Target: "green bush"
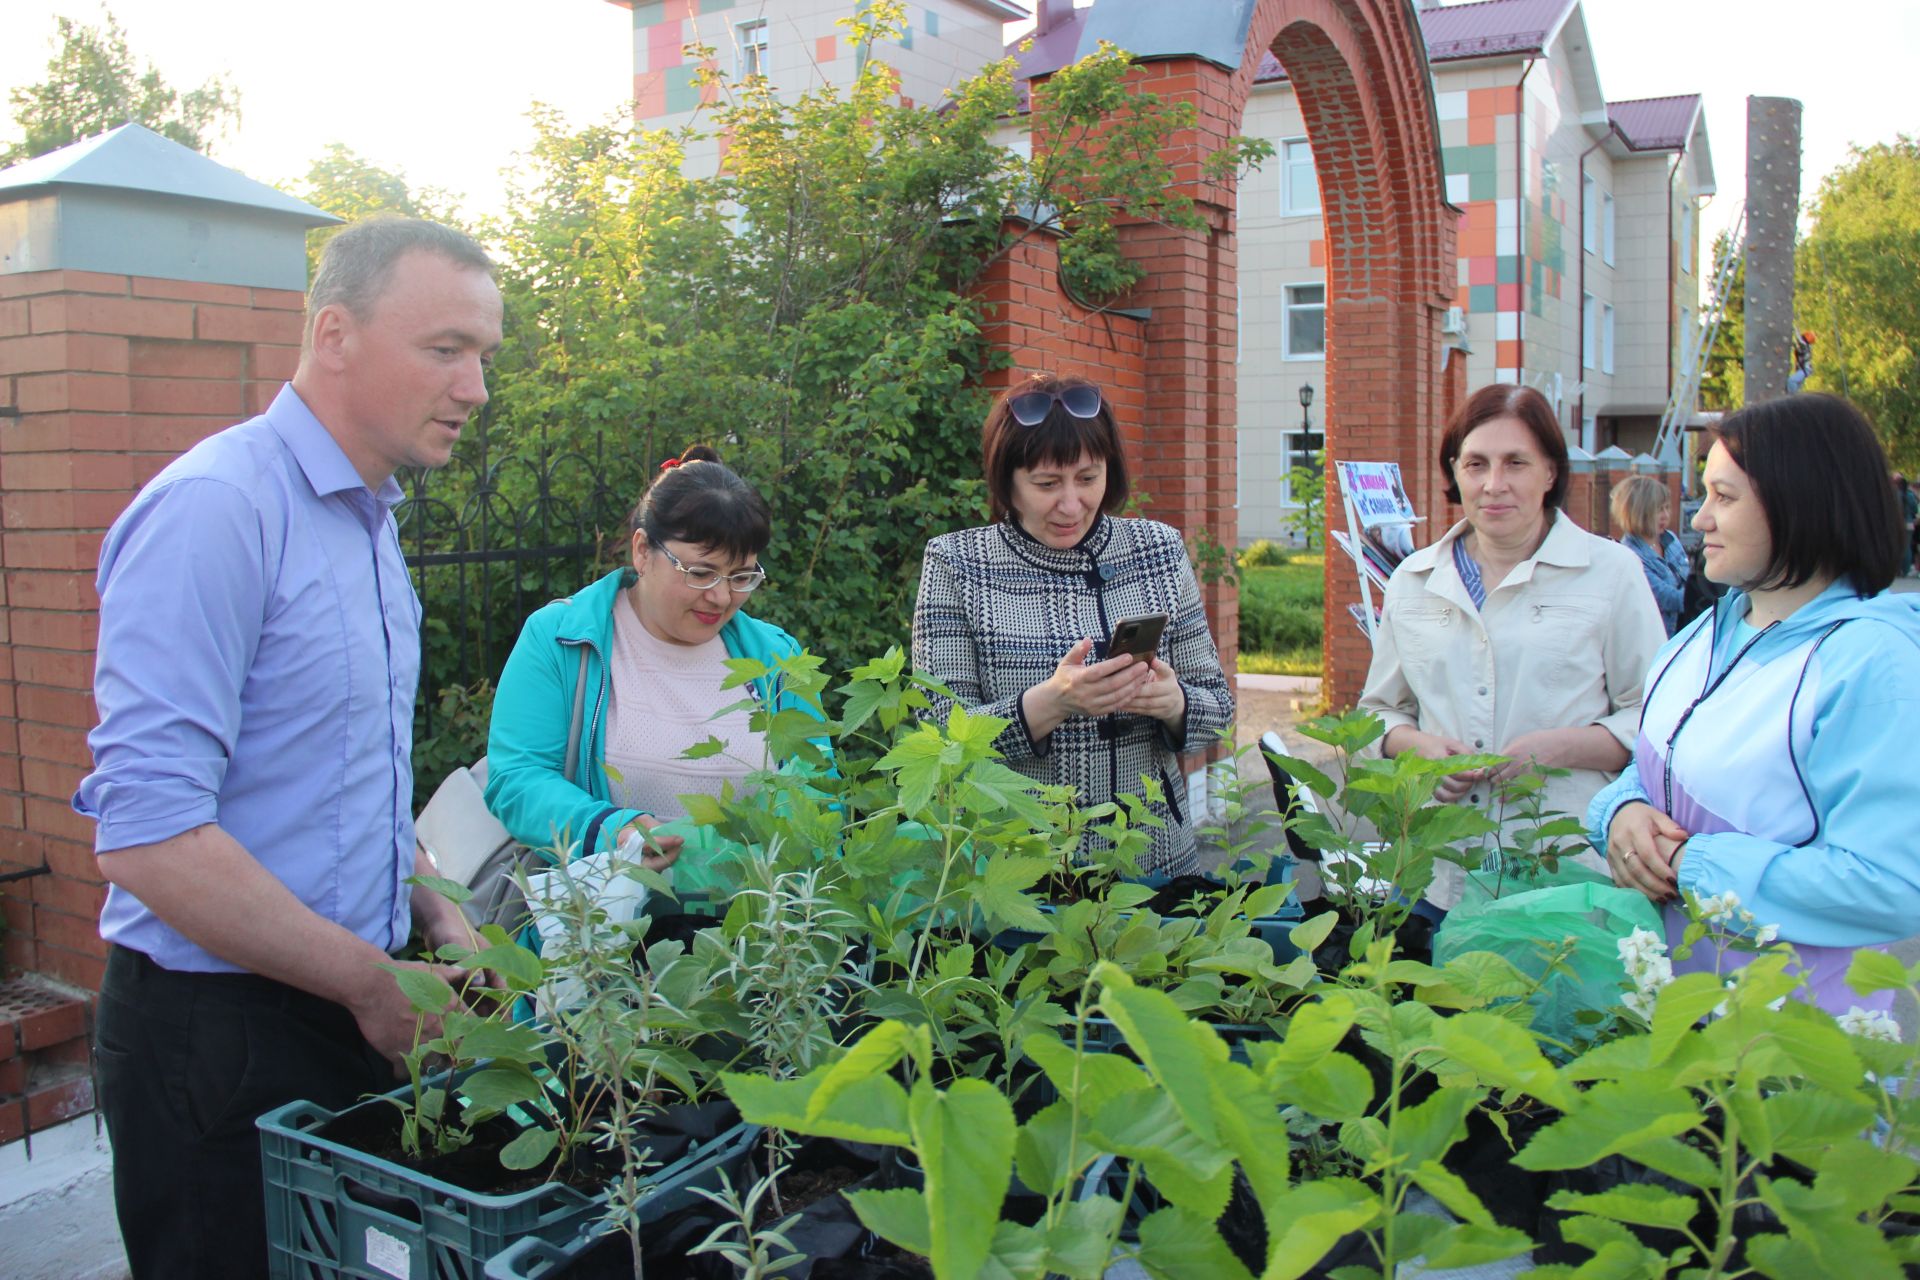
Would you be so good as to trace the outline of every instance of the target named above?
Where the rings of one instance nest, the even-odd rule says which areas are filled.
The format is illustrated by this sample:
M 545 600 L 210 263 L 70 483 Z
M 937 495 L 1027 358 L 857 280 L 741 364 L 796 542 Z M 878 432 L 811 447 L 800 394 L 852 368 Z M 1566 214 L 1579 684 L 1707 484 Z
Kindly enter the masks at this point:
M 1238 554 L 1238 564 L 1243 569 L 1278 566 L 1286 564 L 1289 558 L 1288 550 L 1268 539 L 1263 538 L 1255 541 Z
M 1240 578 L 1240 647 L 1243 652 L 1280 652 L 1302 648 L 1319 650 L 1323 631 L 1324 597 L 1321 556 L 1300 555 L 1279 566 L 1246 568 Z

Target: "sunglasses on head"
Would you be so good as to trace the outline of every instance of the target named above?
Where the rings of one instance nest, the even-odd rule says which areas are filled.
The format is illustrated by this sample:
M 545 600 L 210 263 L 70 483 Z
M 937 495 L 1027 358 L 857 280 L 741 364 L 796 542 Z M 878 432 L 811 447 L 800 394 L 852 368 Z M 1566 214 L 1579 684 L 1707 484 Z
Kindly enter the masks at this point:
M 1102 407 L 1102 397 L 1099 388 L 1088 384 L 1080 384 L 1063 389 L 1048 391 L 1032 391 L 1013 396 L 1007 404 L 1015 422 L 1024 427 L 1037 426 L 1046 419 L 1054 403 L 1059 403 L 1072 418 L 1084 420 L 1095 418 Z

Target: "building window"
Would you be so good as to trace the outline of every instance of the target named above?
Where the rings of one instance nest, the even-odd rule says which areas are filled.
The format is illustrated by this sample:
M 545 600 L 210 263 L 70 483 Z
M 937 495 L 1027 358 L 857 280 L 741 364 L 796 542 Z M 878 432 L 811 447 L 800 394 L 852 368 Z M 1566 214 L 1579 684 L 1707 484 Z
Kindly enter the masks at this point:
M 1325 448 L 1322 431 L 1295 428 L 1282 433 L 1282 466 L 1280 500 L 1283 507 L 1298 506 L 1292 490 L 1292 470 L 1299 466 L 1316 473 L 1322 472 L 1323 464 L 1320 454 Z
M 1320 211 L 1320 198 L 1311 150 L 1305 138 L 1283 140 L 1281 144 L 1281 211 L 1283 215 L 1317 215 Z
M 1325 353 L 1325 284 L 1316 283 L 1284 286 L 1284 352 L 1287 359 L 1321 359 Z
M 1584 294 L 1583 299 L 1582 322 L 1583 337 L 1582 346 L 1582 366 L 1586 371 L 1595 368 L 1599 336 L 1599 310 L 1597 298 L 1590 294 Z
M 1601 309 L 1600 341 L 1601 371 L 1611 376 L 1615 370 L 1615 313 L 1612 305 L 1603 305 Z
M 1676 351 L 1676 360 L 1682 367 L 1686 367 L 1693 357 L 1698 336 L 1693 328 L 1693 314 L 1691 309 L 1683 305 L 1679 308 L 1678 345 Z
M 1582 203 L 1581 207 L 1583 246 L 1585 252 L 1592 253 L 1598 250 L 1598 191 L 1596 179 L 1590 175 L 1585 175 L 1582 184 Z
M 1696 238 L 1694 233 L 1695 209 L 1691 200 L 1684 200 L 1680 212 L 1680 246 L 1679 259 L 1682 269 L 1690 273 L 1696 272 Z
M 738 25 L 739 73 L 741 79 L 768 75 L 769 30 L 767 20 L 759 20 Z
M 1602 253 L 1604 262 L 1611 266 L 1615 261 L 1615 202 L 1611 194 L 1602 196 L 1602 215 L 1601 219 Z

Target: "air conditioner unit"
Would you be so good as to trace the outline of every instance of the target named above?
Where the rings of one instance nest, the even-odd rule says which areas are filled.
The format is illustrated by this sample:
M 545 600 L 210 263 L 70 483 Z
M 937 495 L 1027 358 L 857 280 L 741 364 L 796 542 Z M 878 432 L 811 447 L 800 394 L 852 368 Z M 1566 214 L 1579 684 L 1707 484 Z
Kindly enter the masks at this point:
M 1448 309 L 1442 332 L 1449 335 L 1463 334 L 1466 330 L 1466 321 L 1464 309 L 1458 306 L 1453 306 Z

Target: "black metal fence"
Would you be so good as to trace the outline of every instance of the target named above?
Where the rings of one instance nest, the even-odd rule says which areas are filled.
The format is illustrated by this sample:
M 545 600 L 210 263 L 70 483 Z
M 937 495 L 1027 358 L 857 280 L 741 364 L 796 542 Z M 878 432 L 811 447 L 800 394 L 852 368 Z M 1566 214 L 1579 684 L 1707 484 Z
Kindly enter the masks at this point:
M 523 622 L 540 604 L 571 593 L 611 566 L 615 545 L 624 541 L 634 477 L 645 472 L 645 456 L 609 459 L 604 433 L 595 433 L 590 444 L 549 447 L 545 430 L 501 448 L 493 415 L 488 409 L 473 422 L 456 458 L 445 469 L 409 471 L 401 477 L 406 496 L 396 514 L 403 553 L 424 610 L 417 741 L 435 735 L 435 709 L 443 690 L 496 680 Z

